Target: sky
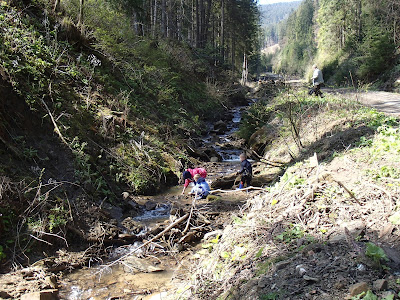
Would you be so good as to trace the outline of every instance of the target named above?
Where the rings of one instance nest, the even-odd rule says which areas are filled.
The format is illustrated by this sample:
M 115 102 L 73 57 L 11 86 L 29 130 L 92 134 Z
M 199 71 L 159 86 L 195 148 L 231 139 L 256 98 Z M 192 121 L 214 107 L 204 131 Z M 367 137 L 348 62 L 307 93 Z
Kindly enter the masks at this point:
M 297 0 L 260 0 L 257 2 L 261 5 L 270 4 L 284 2 L 290 2 L 299 1 Z

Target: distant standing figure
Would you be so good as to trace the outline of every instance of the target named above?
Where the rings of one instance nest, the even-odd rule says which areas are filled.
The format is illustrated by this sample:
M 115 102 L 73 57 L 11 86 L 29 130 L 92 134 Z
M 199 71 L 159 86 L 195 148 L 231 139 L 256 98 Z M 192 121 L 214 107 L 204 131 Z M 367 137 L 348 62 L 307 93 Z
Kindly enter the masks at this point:
M 314 70 L 312 79 L 313 81 L 314 90 L 315 96 L 319 96 L 322 98 L 324 97 L 323 94 L 320 89 L 323 85 L 324 81 L 322 71 L 319 69 L 318 68 L 316 64 L 313 65 L 313 70 Z
M 184 186 L 183 188 L 182 195 L 183 195 L 187 187 L 190 183 L 194 181 L 194 177 L 197 173 L 198 174 L 203 178 L 206 178 L 207 174 L 206 170 L 204 168 L 200 168 L 190 169 L 190 168 L 185 171 L 182 174 L 184 182 Z
M 238 175 L 241 174 L 241 181 L 239 185 L 239 189 L 242 189 L 246 183 L 247 187 L 250 186 L 252 178 L 252 167 L 251 163 L 247 160 L 246 154 L 242 153 L 241 155 L 240 153 L 241 169 L 239 172 L 237 172 Z
M 194 177 L 195 184 L 190 193 L 188 194 L 193 195 L 195 195 L 195 199 L 197 200 L 201 199 L 205 199 L 208 195 L 210 191 L 210 188 L 208 184 L 205 180 L 200 174 L 195 174 Z

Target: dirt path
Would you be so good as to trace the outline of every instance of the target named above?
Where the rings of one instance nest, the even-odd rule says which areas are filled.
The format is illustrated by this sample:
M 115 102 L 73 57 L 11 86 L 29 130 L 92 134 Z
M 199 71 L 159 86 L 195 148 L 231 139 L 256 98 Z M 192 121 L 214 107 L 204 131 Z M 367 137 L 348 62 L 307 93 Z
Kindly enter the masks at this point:
M 358 101 L 366 105 L 374 108 L 386 114 L 396 116 L 400 116 L 400 94 L 391 92 L 379 91 L 356 91 L 352 88 L 341 88 L 337 89 L 331 88 L 323 88 L 322 91 L 328 93 L 333 94 L 337 94 L 343 96 L 349 97 Z M 306 82 L 303 80 L 289 80 L 285 83 L 295 86 L 305 86 Z
M 348 90 L 341 90 L 337 92 L 342 95 L 350 96 L 352 98 L 357 100 L 366 105 L 374 108 L 384 113 L 396 116 L 400 116 L 400 94 L 396 93 L 387 92 L 381 91 L 356 92 Z

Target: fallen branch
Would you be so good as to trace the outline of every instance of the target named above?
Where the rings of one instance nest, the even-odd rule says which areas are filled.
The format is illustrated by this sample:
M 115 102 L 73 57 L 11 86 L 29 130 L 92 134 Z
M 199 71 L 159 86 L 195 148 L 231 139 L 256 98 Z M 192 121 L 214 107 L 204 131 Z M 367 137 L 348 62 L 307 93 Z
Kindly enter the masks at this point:
M 133 253 L 151 243 L 155 240 L 159 238 L 174 227 L 179 224 L 185 220 L 189 217 L 189 213 L 188 213 L 181 217 L 171 224 L 161 232 L 152 238 L 141 245 L 130 251 L 113 262 L 106 265 L 103 265 L 103 268 L 110 267 L 118 263 Z M 102 269 L 95 273 L 95 275 L 101 272 L 102 270 Z
M 188 231 L 191 219 L 193 212 L 193 210 L 195 206 L 195 200 L 196 202 L 195 198 L 192 203 L 191 211 L 190 212 L 186 226 L 182 233 L 183 234 L 184 234 Z M 197 196 L 197 193 L 196 194 Z
M 265 188 L 255 187 L 249 186 L 251 187 L 244 188 L 237 190 L 223 190 L 219 189 L 210 191 L 209 194 L 212 194 L 217 192 L 228 193 L 235 192 L 239 192 L 249 190 L 261 190 L 266 191 L 266 189 Z
M 334 181 L 342 187 L 350 196 L 352 198 L 361 206 L 362 205 L 359 201 L 354 195 L 343 183 L 339 181 L 334 179 Z
M 72 151 L 74 151 L 65 139 L 61 133 L 57 124 L 49 108 L 43 99 L 41 97 L 41 101 L 48 113 L 51 119 L 54 126 L 54 130 L 58 135 L 63 143 Z

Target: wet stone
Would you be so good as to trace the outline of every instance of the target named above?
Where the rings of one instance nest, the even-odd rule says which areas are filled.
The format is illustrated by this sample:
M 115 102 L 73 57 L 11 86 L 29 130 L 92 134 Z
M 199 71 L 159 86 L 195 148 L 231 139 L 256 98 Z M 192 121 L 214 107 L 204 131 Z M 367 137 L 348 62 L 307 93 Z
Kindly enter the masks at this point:
M 153 201 L 147 201 L 145 204 L 146 211 L 147 210 L 153 210 L 157 208 L 157 203 Z

